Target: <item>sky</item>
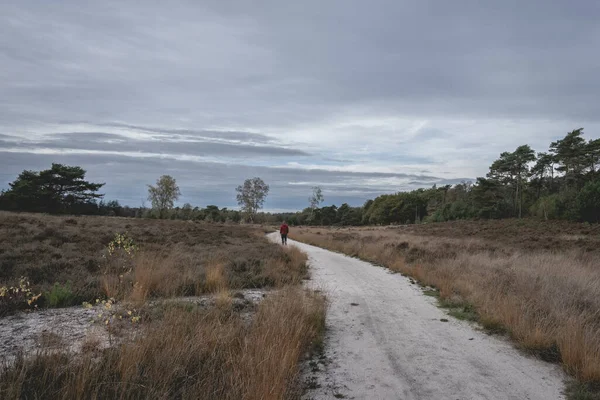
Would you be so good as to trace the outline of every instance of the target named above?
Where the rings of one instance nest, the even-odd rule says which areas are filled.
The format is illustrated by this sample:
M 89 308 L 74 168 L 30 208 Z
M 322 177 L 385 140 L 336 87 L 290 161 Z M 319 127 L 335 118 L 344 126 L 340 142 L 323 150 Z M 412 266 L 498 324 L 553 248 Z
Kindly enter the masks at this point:
M 312 186 L 322 186 L 326 204 L 360 205 L 377 195 L 472 180 L 487 173 L 489 165 L 502 153 L 527 143 L 540 152 L 571 130 L 583 127 L 587 139 L 600 138 L 600 2 L 593 0 L 561 1 L 544 0 L 366 1 L 345 0 L 267 1 L 178 0 L 168 1 L 14 1 L 0 0 L 0 188 L 6 189 L 21 171 L 46 169 L 54 162 L 84 167 L 91 182 L 105 182 L 105 198 L 135 207 L 147 202 L 147 186 L 166 173 L 176 178 L 182 193 L 178 203 L 236 208 L 235 187 L 248 178 L 259 176 L 272 188 L 264 208 L 273 212 L 306 208 Z

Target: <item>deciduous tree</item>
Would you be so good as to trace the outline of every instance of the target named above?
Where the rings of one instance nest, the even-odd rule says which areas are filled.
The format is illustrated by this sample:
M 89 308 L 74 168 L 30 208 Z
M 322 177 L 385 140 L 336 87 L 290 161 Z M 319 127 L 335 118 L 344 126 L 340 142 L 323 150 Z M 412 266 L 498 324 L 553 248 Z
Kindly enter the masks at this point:
M 312 188 L 312 193 L 308 200 L 309 200 L 309 204 L 311 209 L 315 209 L 319 207 L 319 206 L 324 200 L 324 196 L 323 196 L 321 187 L 317 186 L 316 186 Z
M 253 222 L 256 214 L 263 206 L 265 200 L 269 192 L 269 187 L 259 176 L 251 179 L 246 179 L 243 185 L 238 186 L 236 189 L 237 194 L 236 198 L 238 203 L 241 207 L 242 211 L 248 216 L 249 220 Z
M 156 181 L 156 186 L 148 185 L 148 199 L 151 203 L 153 208 L 158 212 L 159 218 L 164 218 L 169 209 L 173 208 L 174 202 L 178 199 L 181 194 L 180 190 L 174 178 L 168 175 L 163 175 Z

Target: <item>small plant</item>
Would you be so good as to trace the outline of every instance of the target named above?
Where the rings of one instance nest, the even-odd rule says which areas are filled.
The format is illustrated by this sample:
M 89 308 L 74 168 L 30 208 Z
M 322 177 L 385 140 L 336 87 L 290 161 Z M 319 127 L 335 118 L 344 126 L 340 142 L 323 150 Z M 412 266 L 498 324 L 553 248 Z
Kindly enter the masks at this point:
M 140 323 L 141 317 L 137 309 L 124 309 L 115 306 L 116 302 L 115 298 L 110 298 L 107 300 L 96 299 L 96 305 L 101 309 L 92 321 L 94 323 L 101 323 L 106 326 L 109 336 L 109 342 L 112 346 L 112 338 L 116 332 L 117 326 L 120 322 L 125 322 L 129 321 L 133 324 Z M 88 302 L 84 302 L 82 307 L 90 309 L 95 306 Z
M 0 315 L 4 315 L 10 313 L 20 310 L 26 309 L 37 308 L 36 302 L 41 296 L 41 294 L 35 295 L 33 294 L 30 283 L 26 277 L 21 277 L 18 286 L 5 287 L 7 286 L 0 287 Z
M 130 288 L 126 283 L 131 283 L 130 280 L 133 268 L 133 259 L 138 249 L 134 241 L 126 234 L 117 233 L 112 241 L 108 244 L 103 256 L 103 260 L 105 265 L 104 272 L 104 276 L 102 282 L 103 289 L 107 297 L 116 297 L 124 294 L 125 290 Z
M 48 301 L 48 306 L 55 308 L 71 306 L 75 298 L 74 294 L 71 287 L 71 282 L 67 282 L 66 284 L 62 285 L 56 282 L 51 290 L 51 291 L 46 294 Z
M 131 272 L 132 265 L 132 261 L 138 249 L 132 238 L 124 234 L 117 233 L 112 241 L 107 246 L 102 258 L 106 263 L 106 269 L 105 273 L 109 272 L 123 274 L 121 273 Z
M 134 242 L 132 238 L 128 237 L 126 233 L 124 234 L 117 233 L 112 241 L 108 244 L 107 249 L 108 253 L 112 256 L 116 254 L 120 251 L 124 252 L 132 258 L 137 250 L 137 247 Z

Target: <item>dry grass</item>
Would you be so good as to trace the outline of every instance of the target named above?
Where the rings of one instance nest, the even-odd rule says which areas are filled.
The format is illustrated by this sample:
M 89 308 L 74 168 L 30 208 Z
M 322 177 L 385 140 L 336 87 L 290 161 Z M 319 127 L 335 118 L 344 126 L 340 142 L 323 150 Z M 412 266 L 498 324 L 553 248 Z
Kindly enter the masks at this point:
M 57 342 L 32 356 L 22 356 L 15 361 L 0 366 L 0 398 L 5 399 L 167 399 L 292 399 L 300 397 L 298 363 L 321 337 L 324 328 L 325 302 L 322 296 L 300 290 L 298 285 L 307 275 L 306 256 L 295 248 L 283 248 L 267 241 L 259 226 L 215 225 L 177 221 L 156 221 L 93 217 L 70 218 L 0 212 L 0 285 L 9 284 L 22 275 L 28 276 L 34 284 L 34 291 L 46 291 L 55 282 L 72 282 L 75 303 L 113 297 L 124 310 L 138 309 L 135 317 L 119 319 L 107 325 L 111 332 L 120 331 L 121 340 L 104 350 L 99 341 L 91 339 L 83 344 L 81 354 L 70 353 Z M 234 302 L 231 291 L 245 288 L 275 288 L 260 305 L 241 309 Z M 139 249 L 131 255 L 120 252 L 107 256 L 106 246 L 117 234 L 126 232 Z M 215 307 L 173 301 L 152 303 L 147 300 L 206 294 L 214 295 Z
M 207 291 L 213 293 L 222 291 L 226 288 L 227 284 L 225 273 L 225 268 L 223 263 L 219 262 L 214 262 L 206 266 L 206 271 L 205 286 Z
M 106 297 L 120 298 L 143 304 L 148 298 L 160 298 L 177 297 L 187 295 L 198 295 L 206 293 L 221 293 L 231 289 L 238 289 L 241 285 L 230 285 L 231 279 L 230 275 L 236 273 L 228 271 L 226 259 L 220 258 L 207 261 L 204 265 L 199 266 L 192 264 L 181 263 L 174 254 L 164 255 L 151 252 L 140 252 L 133 260 L 132 274 L 122 277 L 118 275 L 103 276 L 103 283 L 110 278 L 114 285 L 108 289 L 104 286 Z M 307 276 L 307 256 L 295 247 L 291 247 L 278 249 L 277 257 L 266 258 L 261 264 L 261 268 L 243 272 L 247 274 L 258 273 L 264 285 L 256 285 L 260 287 L 279 287 L 298 284 Z
M 214 285 L 236 289 L 274 287 L 299 282 L 306 273 L 306 265 L 295 261 L 301 256 L 268 242 L 261 227 L 255 226 L 198 223 L 186 221 L 152 220 L 99 217 L 66 217 L 0 212 L 0 285 L 14 285 L 21 276 L 28 277 L 36 293 L 50 291 L 55 283 L 65 284 L 71 282 L 73 305 L 103 297 L 130 298 L 138 303 L 153 297 L 190 296 L 220 290 Z M 140 249 L 132 260 L 123 255 L 108 257 L 106 249 L 117 233 L 126 233 Z M 38 302 L 43 306 L 46 295 Z
M 16 365 L 3 368 L 0 377 L 0 397 L 4 399 L 30 398 L 77 399 L 163 399 L 168 398 L 191 399 L 232 399 L 263 400 L 301 397 L 298 382 L 298 362 L 319 338 L 324 326 L 325 304 L 323 298 L 296 288 L 289 287 L 263 301 L 253 321 L 249 326 L 230 308 L 218 307 L 209 311 L 173 306 L 162 319 L 148 323 L 137 340 L 100 352 L 91 349 L 80 358 L 57 353 L 41 354 L 33 358 L 19 360 Z
M 469 237 L 460 237 L 460 231 L 454 231 L 454 237 L 410 234 L 400 229 L 354 229 L 332 230 L 314 228 L 310 229 L 295 229 L 293 235 L 295 239 L 355 256 L 380 264 L 413 277 L 422 283 L 439 289 L 440 298 L 446 303 L 459 307 L 473 305 L 482 324 L 491 329 L 505 328 L 520 346 L 548 360 L 561 361 L 567 371 L 583 382 L 600 382 L 600 261 L 583 248 L 563 251 L 527 250 L 520 246 L 506 245 L 507 241 L 492 241 Z
M 280 286 L 288 284 L 298 284 L 307 277 L 307 269 L 296 267 L 295 266 L 306 266 L 308 259 L 305 253 L 301 252 L 297 247 L 291 246 L 283 247 L 284 257 L 281 259 L 273 259 L 267 262 L 265 266 L 265 276 L 276 286 Z
M 503 219 L 501 220 L 490 220 L 468 221 L 463 220 L 441 223 L 417 224 L 393 227 L 393 231 L 430 238 L 435 237 L 451 238 L 456 237 L 481 239 L 512 248 L 517 248 L 525 250 L 547 250 L 554 251 L 559 250 L 564 251 L 577 250 L 596 255 L 600 255 L 600 224 L 578 223 L 562 220 L 518 219 Z M 382 229 L 382 227 L 374 227 L 370 229 Z

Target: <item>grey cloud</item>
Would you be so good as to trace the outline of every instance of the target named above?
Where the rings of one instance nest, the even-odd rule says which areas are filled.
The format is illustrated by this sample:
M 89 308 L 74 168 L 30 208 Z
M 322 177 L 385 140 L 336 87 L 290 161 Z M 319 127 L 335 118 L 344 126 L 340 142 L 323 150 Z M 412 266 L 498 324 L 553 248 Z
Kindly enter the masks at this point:
M 301 170 L 305 177 L 307 172 L 314 179 L 326 179 L 343 176 L 351 176 L 365 178 L 409 178 L 424 179 L 434 181 L 440 178 L 430 176 L 410 174 L 398 172 L 399 173 L 375 172 L 356 172 L 334 171 L 323 169 L 312 169 L 272 168 L 270 169 L 281 171 L 283 175 L 287 172 L 290 179 L 294 178 L 294 174 Z
M 352 107 L 375 107 L 413 115 L 488 116 L 585 119 L 597 122 L 600 56 L 594 50 L 600 47 L 599 4 L 592 0 L 567 3 L 535 0 L 525 3 L 514 0 L 491 4 L 465 0 L 453 2 L 437 1 L 322 2 L 314 0 L 292 4 L 273 1 L 254 3 L 212 1 L 192 4 L 179 1 L 169 6 L 154 1 L 146 4 L 142 13 L 137 5 L 127 2 L 80 3 L 37 4 L 28 7 L 26 2 L 6 4 L 0 22 L 0 42 L 3 116 L 18 120 L 25 113 L 38 118 L 76 117 L 100 122 L 110 120 L 143 120 L 171 125 L 181 116 L 209 125 L 226 123 L 287 126 L 310 119 L 317 120 Z
M 330 2 L 303 2 L 292 5 L 275 2 L 264 8 L 229 6 L 220 2 L 213 2 L 215 8 L 225 15 L 232 13 L 248 13 L 282 34 L 263 37 L 283 56 L 285 67 L 296 74 L 315 79 L 327 87 L 326 100 L 333 103 L 371 100 L 390 102 L 403 112 L 428 114 L 486 116 L 570 117 L 597 120 L 598 116 L 594 109 L 600 83 L 594 72 L 600 65 L 600 57 L 593 51 L 600 43 L 600 27 L 596 22 L 600 14 L 600 5 L 592 0 L 569 3 L 538 0 L 525 3 L 516 0 L 494 3 L 463 0 L 451 2 L 439 1 L 402 1 L 366 3 L 340 1 Z
M 250 157 L 265 156 L 269 157 L 294 156 L 310 156 L 307 152 L 301 150 L 274 146 L 215 142 L 205 141 L 197 137 L 186 136 L 179 140 L 172 140 L 180 138 L 163 138 L 152 140 L 132 139 L 120 135 L 101 132 L 71 132 L 67 133 L 57 133 L 44 140 L 26 141 L 19 142 L 19 147 L 33 149 L 39 148 L 54 149 L 66 149 L 119 152 L 160 153 L 199 156 L 244 157 Z M 15 143 L 11 140 L 4 140 L 0 139 L 0 145 L 8 146 Z
M 436 178 L 432 179 L 424 180 L 418 181 L 420 180 L 415 180 L 408 182 L 408 185 L 412 187 L 429 187 L 436 183 L 437 186 L 444 185 L 455 185 L 464 182 L 472 182 L 474 178 L 457 178 L 451 179 Z
M 121 123 L 106 123 L 104 124 L 99 124 L 99 126 L 126 128 L 138 131 L 142 131 L 163 134 L 170 134 L 171 137 L 176 136 L 183 138 L 194 138 L 199 137 L 217 139 L 221 140 L 240 141 L 254 143 L 261 143 L 265 144 L 270 143 L 275 143 L 275 139 L 266 135 L 252 132 L 234 131 L 195 130 L 191 129 L 181 129 L 159 128 L 141 126 Z

